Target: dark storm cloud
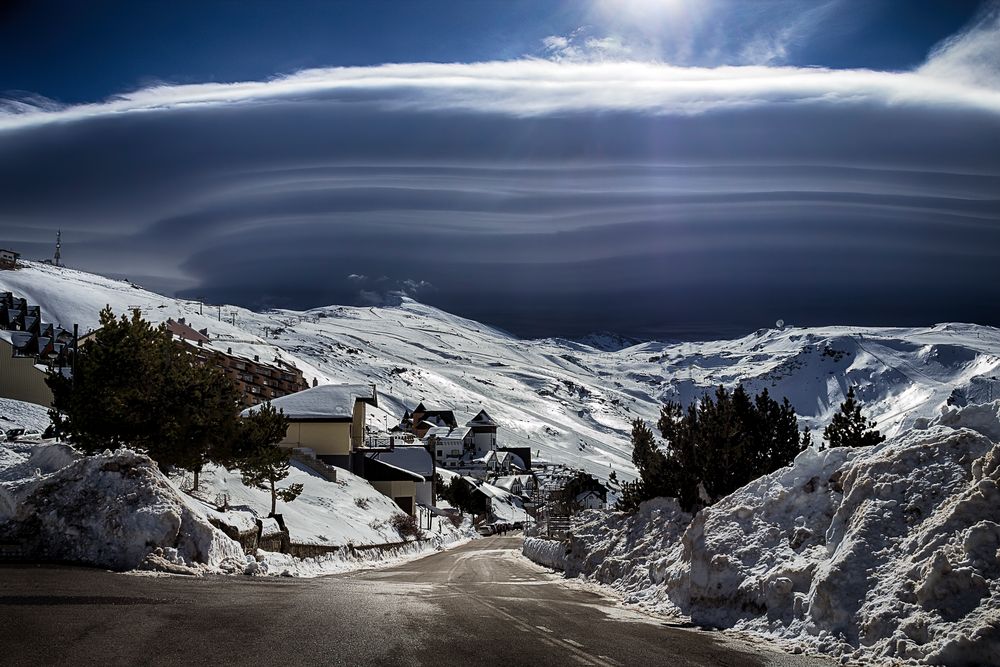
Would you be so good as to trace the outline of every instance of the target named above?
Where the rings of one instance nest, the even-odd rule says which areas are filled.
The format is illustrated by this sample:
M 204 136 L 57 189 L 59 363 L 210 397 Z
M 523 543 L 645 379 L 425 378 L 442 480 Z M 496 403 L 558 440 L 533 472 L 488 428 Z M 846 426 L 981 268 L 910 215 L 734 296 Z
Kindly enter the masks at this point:
M 64 255 L 73 265 L 216 301 L 301 308 L 337 303 L 381 303 L 398 292 L 528 335 L 571 334 L 610 329 L 631 333 L 739 331 L 783 318 L 797 323 L 858 322 L 897 324 L 959 319 L 999 323 L 991 306 L 1000 294 L 1000 104 L 997 93 L 912 74 L 838 73 L 752 68 L 743 75 L 664 68 L 652 72 L 675 82 L 649 98 L 650 65 L 615 91 L 605 67 L 527 62 L 452 66 L 406 79 L 368 68 L 328 73 L 332 87 L 316 72 L 275 90 L 230 88 L 158 89 L 109 104 L 0 118 L 0 240 L 32 256 L 46 255 L 56 228 L 64 229 Z M 696 74 L 710 84 L 692 93 L 684 79 Z

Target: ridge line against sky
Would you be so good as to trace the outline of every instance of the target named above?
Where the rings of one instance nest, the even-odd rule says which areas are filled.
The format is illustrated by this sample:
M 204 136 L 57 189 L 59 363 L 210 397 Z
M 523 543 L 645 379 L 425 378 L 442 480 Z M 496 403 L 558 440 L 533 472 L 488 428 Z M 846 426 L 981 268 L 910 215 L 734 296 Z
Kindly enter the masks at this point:
M 1000 324 L 985 304 L 1000 296 L 996 266 L 1000 256 L 1000 3 L 982 3 L 964 29 L 924 46 L 927 57 L 902 71 L 796 63 L 807 42 L 869 15 L 847 0 L 816 3 L 759 2 L 756 14 L 734 3 L 638 0 L 615 6 L 595 0 L 583 18 L 594 22 L 538 37 L 534 53 L 470 62 L 407 62 L 310 68 L 266 80 L 152 85 L 96 101 L 60 104 L 34 94 L 8 95 L 0 110 L 0 243 L 41 258 L 60 227 L 76 266 L 111 275 L 128 275 L 163 291 L 263 307 L 303 308 L 334 303 L 381 303 L 397 290 L 443 308 L 526 335 L 577 335 L 595 330 L 663 336 L 695 326 L 728 334 L 784 319 L 804 323 L 919 324 L 954 319 Z M 743 40 L 715 35 L 713 20 Z M 670 24 L 676 39 L 655 29 Z

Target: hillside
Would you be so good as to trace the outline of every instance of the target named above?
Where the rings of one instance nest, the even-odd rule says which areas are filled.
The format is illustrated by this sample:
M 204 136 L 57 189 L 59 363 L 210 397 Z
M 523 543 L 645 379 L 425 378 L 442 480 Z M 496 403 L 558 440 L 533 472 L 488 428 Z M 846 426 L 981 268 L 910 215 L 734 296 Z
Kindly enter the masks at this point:
M 152 322 L 184 317 L 196 328 L 208 327 L 215 345 L 268 359 L 278 355 L 302 368 L 308 381 L 377 383 L 382 410 L 371 411 L 370 425 L 385 427 L 418 402 L 454 409 L 467 420 L 483 407 L 500 423 L 502 444 L 529 446 L 544 459 L 580 466 L 604 478 L 613 469 L 626 478 L 634 476 L 628 439 L 629 421 L 637 416 L 654 421 L 663 400 L 688 401 L 714 386 L 744 383 L 751 392 L 766 388 L 776 397 L 788 396 L 806 427 L 820 429 L 841 401 L 849 383 L 859 385 L 859 396 L 882 430 L 892 436 L 923 418 L 933 418 L 950 398 L 957 405 L 1000 399 L 1000 329 L 967 324 L 945 324 L 917 328 L 831 327 L 763 329 L 736 340 L 684 343 L 643 343 L 612 352 L 563 339 L 521 340 L 501 331 L 404 298 L 396 306 L 372 307 L 329 306 L 302 312 L 281 310 L 259 313 L 236 307 L 213 306 L 162 296 L 125 282 L 64 268 L 28 262 L 22 270 L 0 272 L 0 291 L 8 290 L 42 306 L 43 318 L 68 326 L 78 322 L 83 332 L 97 325 L 99 310 L 107 303 L 118 313 L 137 306 Z M 612 348 L 605 334 L 593 343 Z

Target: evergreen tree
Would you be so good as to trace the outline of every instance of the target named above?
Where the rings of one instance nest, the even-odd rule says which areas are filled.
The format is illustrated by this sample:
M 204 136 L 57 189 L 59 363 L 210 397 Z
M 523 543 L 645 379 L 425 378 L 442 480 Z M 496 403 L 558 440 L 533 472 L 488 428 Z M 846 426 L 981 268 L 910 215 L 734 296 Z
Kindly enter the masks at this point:
M 276 484 L 289 475 L 289 451 L 276 445 L 285 437 L 288 422 L 283 412 L 275 409 L 269 402 L 262 405 L 242 420 L 239 447 L 235 454 L 233 462 L 238 466 L 243 484 L 250 487 L 268 491 L 271 496 L 271 515 L 276 514 L 276 503 L 279 498 L 284 502 L 292 502 L 303 491 L 303 485 L 296 483 L 280 489 Z
M 237 389 L 221 368 L 212 365 L 186 362 L 171 370 L 170 381 L 177 384 L 173 387 L 162 387 L 163 412 L 162 416 L 164 437 L 150 446 L 149 455 L 162 465 L 172 465 L 193 473 L 195 491 L 199 486 L 199 474 L 206 463 L 213 462 L 229 466 L 235 455 L 234 449 L 240 426 L 238 415 L 240 402 Z
M 654 496 L 649 495 L 644 488 L 642 478 L 622 484 L 620 495 L 614 509 L 621 512 L 633 513 L 637 511 L 640 503 Z
M 869 420 L 862 416 L 860 403 L 856 399 L 854 388 L 852 385 L 838 411 L 824 430 L 823 435 L 828 447 L 864 447 L 878 444 L 886 439 L 875 427 L 877 423 L 873 420 Z
M 658 447 L 655 441 L 653 432 L 643 420 L 636 418 L 633 423 L 632 432 L 632 459 L 643 482 L 642 487 L 633 487 L 632 491 L 636 492 L 641 491 L 644 496 L 641 500 L 659 496 L 671 494 L 674 490 L 671 482 L 668 463 L 665 455 Z
M 131 318 L 124 315 L 117 319 L 107 306 L 100 314 L 101 328 L 76 353 L 74 378 L 70 379 L 59 374 L 52 374 L 46 379 L 53 392 L 53 421 L 60 432 L 68 436 L 75 446 L 88 453 L 124 447 L 147 451 L 161 435 L 159 418 L 164 414 L 161 399 L 162 381 L 169 375 L 168 369 L 177 352 L 165 328 L 154 328 L 134 311 Z
M 787 398 L 778 404 L 765 390 L 753 398 L 740 386 L 730 392 L 720 385 L 712 395 L 707 394 L 684 410 L 679 403 L 669 402 L 662 407 L 658 427 L 667 445 L 662 461 L 643 452 L 642 459 L 655 462 L 640 469 L 642 484 L 629 491 L 647 496 L 666 495 L 676 497 L 684 510 L 693 511 L 730 493 L 762 475 L 789 464 L 809 441 L 799 436 L 797 417 Z
M 177 466 L 195 473 L 195 481 L 205 461 L 224 462 L 238 427 L 239 397 L 235 387 L 219 368 L 198 363 L 190 353 L 174 341 L 164 325 L 154 327 L 137 312 L 117 318 L 108 306 L 100 314 L 101 328 L 77 351 L 73 379 L 55 373 L 46 380 L 53 392 L 53 424 L 57 433 L 68 436 L 75 446 L 88 453 L 127 447 L 147 453 L 163 467 Z

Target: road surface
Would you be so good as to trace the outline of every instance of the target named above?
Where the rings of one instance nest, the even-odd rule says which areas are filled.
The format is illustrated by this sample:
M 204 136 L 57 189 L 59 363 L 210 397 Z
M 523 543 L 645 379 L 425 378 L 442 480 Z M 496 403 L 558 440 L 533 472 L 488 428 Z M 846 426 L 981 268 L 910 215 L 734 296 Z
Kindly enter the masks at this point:
M 568 584 L 520 556 L 520 538 L 491 537 L 389 569 L 310 579 L 227 577 L 198 578 L 125 575 L 84 568 L 13 565 L 0 566 L 0 655 L 6 665 L 71 664 L 116 665 L 159 664 L 220 664 L 429 665 L 436 667 L 483 665 L 555 667 L 579 665 L 829 666 L 829 662 L 774 652 L 764 644 L 747 644 L 717 633 L 677 627 L 621 607 L 599 595 Z

